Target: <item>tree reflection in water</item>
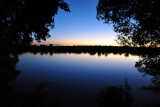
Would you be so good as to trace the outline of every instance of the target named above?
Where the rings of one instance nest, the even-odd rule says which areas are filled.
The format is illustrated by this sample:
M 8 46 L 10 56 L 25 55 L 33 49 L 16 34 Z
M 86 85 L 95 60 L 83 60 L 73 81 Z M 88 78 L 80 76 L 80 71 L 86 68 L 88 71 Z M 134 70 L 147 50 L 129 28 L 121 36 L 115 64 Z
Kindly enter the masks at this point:
M 137 62 L 136 62 L 135 66 L 139 72 L 143 74 L 143 76 L 147 76 L 148 75 L 152 77 L 151 82 L 152 80 L 153 85 L 145 86 L 142 87 L 142 89 L 149 90 L 151 90 L 155 92 L 160 92 L 160 55 L 155 55 L 157 56 L 151 55 L 147 55 L 149 56 L 144 57 Z
M 58 107 L 60 105 L 64 107 L 68 106 L 64 104 L 64 105 L 54 99 L 49 99 L 45 97 L 47 93 L 43 93 L 42 90 L 49 84 L 47 83 L 38 84 L 36 89 L 30 93 L 23 91 L 18 92 L 14 90 L 16 78 L 20 73 L 20 71 L 15 70 L 16 64 L 18 61 L 18 54 L 15 52 L 10 52 L 8 53 L 1 53 L 0 62 L 0 96 L 1 106 L 4 107 L 19 107 L 36 106 L 40 107 L 49 106 L 54 106 Z M 128 82 L 126 78 L 125 80 L 125 84 L 126 85 L 117 87 L 111 86 L 106 87 L 105 89 L 99 92 L 96 101 L 100 107 L 127 107 L 131 107 L 136 99 L 135 97 L 133 101 L 133 97 L 131 94 L 131 88 L 128 84 Z M 139 72 L 143 74 L 143 76 L 151 76 L 152 78 L 151 80 L 153 84 L 149 86 L 144 86 L 140 89 L 146 90 L 150 90 L 156 92 L 160 92 L 160 56 L 158 55 L 140 55 L 143 57 L 138 61 L 136 62 L 135 66 Z M 109 53 L 102 53 L 106 55 Z M 42 54 L 46 54 L 44 53 L 42 52 Z M 50 53 L 51 55 L 54 53 Z
M 1 53 L 0 58 L 0 94 L 0 106 L 3 107 L 56 107 L 58 106 L 58 102 L 54 99 L 49 99 L 45 97 L 46 95 L 47 94 L 41 91 L 49 84 L 47 83 L 42 83 L 38 85 L 34 88 L 36 89 L 31 92 L 29 92 L 22 90 L 24 91 L 16 91 L 15 88 L 15 82 L 17 77 L 20 73 L 20 71 L 17 71 L 15 68 L 18 61 L 18 54 L 14 53 L 15 52 L 9 53 L 11 52 L 4 52 L 6 53 Z

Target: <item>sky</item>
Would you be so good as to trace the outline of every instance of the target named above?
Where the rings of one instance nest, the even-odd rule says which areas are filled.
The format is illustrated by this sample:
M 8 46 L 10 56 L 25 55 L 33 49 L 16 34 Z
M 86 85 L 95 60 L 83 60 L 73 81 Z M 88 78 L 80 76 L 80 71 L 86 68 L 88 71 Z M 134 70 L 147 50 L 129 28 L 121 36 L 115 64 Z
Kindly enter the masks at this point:
M 55 25 L 54 29 L 51 29 L 49 33 L 51 36 L 52 37 L 46 40 L 47 41 L 43 41 L 39 44 L 51 44 L 67 46 L 78 45 L 117 45 L 116 40 L 115 42 L 116 37 L 116 33 L 113 30 L 113 29 L 112 25 L 105 24 L 103 21 L 99 21 L 96 19 L 96 15 L 97 11 L 96 12 L 96 7 L 98 3 L 98 0 L 63 0 L 66 2 L 70 5 L 70 8 L 71 12 L 66 12 L 63 10 L 59 9 L 58 13 L 55 17 Z

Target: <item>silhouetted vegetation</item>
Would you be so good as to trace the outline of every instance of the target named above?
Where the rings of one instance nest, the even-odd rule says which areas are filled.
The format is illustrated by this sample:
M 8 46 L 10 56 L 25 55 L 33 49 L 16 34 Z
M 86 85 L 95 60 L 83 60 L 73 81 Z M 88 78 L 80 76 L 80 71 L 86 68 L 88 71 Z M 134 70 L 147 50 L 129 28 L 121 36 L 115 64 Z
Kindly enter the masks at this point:
M 69 5 L 65 2 L 62 0 L 16 0 L 1 0 L 0 3 L 0 34 L 1 32 L 0 41 L 2 47 L 11 48 L 7 46 L 16 45 L 30 45 L 30 44 L 34 39 L 37 41 L 45 40 L 50 37 L 49 32 L 49 28 L 53 28 L 54 26 L 54 17 L 58 12 L 58 8 L 60 8 L 66 11 L 70 11 L 69 9 Z
M 125 46 L 121 47 L 117 46 L 52 46 L 54 45 L 46 46 L 43 45 L 39 46 L 31 46 L 32 40 L 40 41 L 50 37 L 49 30 L 54 27 L 54 17 L 58 12 L 58 8 L 60 8 L 68 12 L 69 12 L 69 5 L 63 0 L 0 0 L 0 48 L 1 46 L 0 61 L 0 106 L 5 107 L 50 107 L 67 106 L 67 104 L 62 104 L 53 98 L 46 98 L 47 94 L 41 91 L 49 84 L 47 83 L 42 83 L 37 86 L 34 91 L 30 92 L 23 91 L 15 91 L 15 82 L 17 78 L 21 71 L 16 70 L 16 65 L 18 61 L 18 55 L 25 52 L 38 53 L 42 54 L 65 53 L 74 53 L 79 54 L 84 53 L 88 53 L 92 55 L 98 54 L 99 57 L 102 54 L 106 56 L 111 53 L 116 54 L 123 54 L 128 58 L 129 54 L 142 56 L 140 57 L 144 58 L 138 61 L 135 66 L 141 74 L 146 75 L 152 76 L 152 80 L 153 85 L 149 86 L 144 86 L 143 89 L 155 91 L 160 91 L 160 57 L 158 56 L 160 53 L 160 48 L 152 48 L 160 44 L 160 9 L 159 7 L 160 1 L 156 0 L 100 0 L 97 9 L 97 18 L 100 20 L 105 20 L 105 23 L 112 23 L 114 26 L 114 30 L 119 33 L 118 37 L 117 42 L 123 45 L 140 46 L 149 45 L 152 47 L 133 47 Z M 126 78 L 124 87 L 121 86 L 117 87 L 108 87 L 99 93 L 96 100 L 100 107 L 112 106 L 117 106 L 130 107 L 133 102 L 133 98 L 131 94 L 131 89 Z
M 52 55 L 54 53 L 75 53 L 79 54 L 84 53 L 89 53 L 91 55 L 96 55 L 94 54 L 98 53 L 98 55 L 104 54 L 106 55 L 110 53 L 117 54 L 123 54 L 123 52 L 126 56 L 126 58 L 129 54 L 136 55 L 140 55 L 145 56 L 150 54 L 155 55 L 156 55 L 160 54 L 160 48 L 143 47 L 135 47 L 123 46 L 125 47 L 117 46 L 44 46 L 46 45 L 39 46 L 33 45 L 35 46 L 24 47 L 20 47 L 18 48 L 20 53 L 26 52 L 39 53 L 39 52 L 43 54 L 43 53 L 45 54 L 50 53 Z
M 117 42 L 122 45 L 142 46 L 149 45 L 153 47 L 155 47 L 160 44 L 160 7 L 159 9 L 160 1 L 158 0 L 99 0 L 99 2 L 97 8 L 97 19 L 100 20 L 104 20 L 105 23 L 113 24 L 114 30 L 114 31 L 118 33 L 117 38 Z

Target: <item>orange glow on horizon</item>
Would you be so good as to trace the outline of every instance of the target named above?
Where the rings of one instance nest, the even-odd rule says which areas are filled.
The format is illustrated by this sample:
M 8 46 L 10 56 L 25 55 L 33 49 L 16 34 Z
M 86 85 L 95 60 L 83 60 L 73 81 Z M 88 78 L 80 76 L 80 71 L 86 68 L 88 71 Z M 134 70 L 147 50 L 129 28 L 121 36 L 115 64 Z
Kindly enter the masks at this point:
M 36 42 L 36 44 L 34 41 L 33 45 L 51 45 L 49 44 L 60 46 L 79 46 L 77 45 L 82 46 L 87 46 L 85 45 L 90 46 L 96 46 L 94 45 L 101 46 L 118 46 L 118 44 L 112 43 L 114 44 L 100 43 L 73 43 L 75 42 L 71 43 L 59 42 L 54 43 L 56 42 L 38 42 L 40 43 Z
M 87 39 L 86 39 L 78 40 L 80 39 L 76 40 L 78 39 L 72 40 L 58 41 L 58 42 L 53 40 L 51 41 L 46 41 L 38 42 L 34 41 L 33 44 L 34 45 L 47 45 L 52 44 L 58 46 L 73 46 L 77 45 L 75 46 L 80 45 L 92 45 L 96 46 L 94 45 L 109 46 L 117 46 L 119 45 L 115 42 L 117 41 L 109 40 L 110 39 L 107 40 L 103 39 L 105 40 L 101 39 L 98 39 L 98 38 L 93 40 Z

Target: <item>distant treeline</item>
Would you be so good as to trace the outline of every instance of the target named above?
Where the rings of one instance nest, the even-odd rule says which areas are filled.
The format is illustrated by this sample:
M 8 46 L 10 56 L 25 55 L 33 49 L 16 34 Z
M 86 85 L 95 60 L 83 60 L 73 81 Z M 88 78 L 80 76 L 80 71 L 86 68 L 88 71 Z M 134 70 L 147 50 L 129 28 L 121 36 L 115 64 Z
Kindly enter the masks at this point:
M 58 53 L 74 53 L 78 54 L 85 53 L 90 53 L 88 54 L 93 55 L 97 53 L 100 55 L 101 54 L 107 54 L 111 53 L 116 54 L 121 54 L 125 53 L 127 56 L 127 54 L 138 55 L 155 55 L 153 56 L 158 55 L 160 54 L 160 48 L 143 47 L 136 47 L 120 46 L 47 46 L 43 45 L 39 46 L 33 45 L 35 46 L 22 47 L 18 47 L 16 48 L 20 53 L 29 52 L 36 54 L 37 53 L 51 53 L 49 54 Z

